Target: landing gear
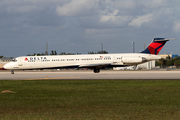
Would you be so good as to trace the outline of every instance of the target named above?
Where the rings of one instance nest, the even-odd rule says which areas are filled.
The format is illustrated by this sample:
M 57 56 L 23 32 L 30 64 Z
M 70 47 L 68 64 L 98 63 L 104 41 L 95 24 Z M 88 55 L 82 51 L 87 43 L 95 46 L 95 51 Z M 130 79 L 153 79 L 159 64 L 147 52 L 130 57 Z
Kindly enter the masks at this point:
M 137 65 L 134 65 L 134 70 L 138 69 L 137 68 Z
M 94 68 L 94 73 L 99 73 L 100 72 L 100 68 Z
M 14 70 L 11 70 L 11 74 L 14 74 Z

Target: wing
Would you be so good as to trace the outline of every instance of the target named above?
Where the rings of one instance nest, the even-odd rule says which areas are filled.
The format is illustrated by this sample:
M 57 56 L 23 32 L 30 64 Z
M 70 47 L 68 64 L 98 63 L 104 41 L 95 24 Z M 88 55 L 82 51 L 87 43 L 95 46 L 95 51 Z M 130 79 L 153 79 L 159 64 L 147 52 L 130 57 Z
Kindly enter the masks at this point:
M 80 64 L 79 67 L 102 67 L 107 66 L 112 64 L 110 63 L 99 63 L 97 64 Z

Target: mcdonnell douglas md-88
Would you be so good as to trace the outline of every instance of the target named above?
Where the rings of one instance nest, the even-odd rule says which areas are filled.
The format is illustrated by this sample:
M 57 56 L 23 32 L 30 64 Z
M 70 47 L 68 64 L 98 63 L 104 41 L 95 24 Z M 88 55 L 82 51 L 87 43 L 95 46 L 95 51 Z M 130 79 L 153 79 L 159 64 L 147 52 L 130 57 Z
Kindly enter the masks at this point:
M 51 69 L 70 68 L 92 68 L 94 69 L 94 73 L 99 73 L 101 68 L 108 67 L 116 67 L 133 66 L 150 61 L 155 60 L 161 59 L 161 57 L 157 55 L 163 47 L 167 41 L 171 40 L 172 39 L 160 38 L 154 38 L 150 44 L 146 49 L 139 53 L 131 53 L 111 54 L 102 54 L 74 55 L 66 55 L 36 56 L 26 56 L 18 57 L 14 59 L 10 62 L 4 65 L 4 69 L 10 69 L 12 74 L 14 74 L 14 70 L 24 70 L 43 69 Z

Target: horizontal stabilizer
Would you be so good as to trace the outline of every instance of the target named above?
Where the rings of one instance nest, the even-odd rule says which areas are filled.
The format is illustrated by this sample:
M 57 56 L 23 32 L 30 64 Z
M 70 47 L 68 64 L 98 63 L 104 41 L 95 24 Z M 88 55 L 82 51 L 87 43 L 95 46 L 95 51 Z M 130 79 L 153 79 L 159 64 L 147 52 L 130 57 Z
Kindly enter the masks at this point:
M 157 41 L 155 42 L 160 41 L 158 42 L 163 41 L 175 40 L 177 38 L 154 38 L 154 41 Z

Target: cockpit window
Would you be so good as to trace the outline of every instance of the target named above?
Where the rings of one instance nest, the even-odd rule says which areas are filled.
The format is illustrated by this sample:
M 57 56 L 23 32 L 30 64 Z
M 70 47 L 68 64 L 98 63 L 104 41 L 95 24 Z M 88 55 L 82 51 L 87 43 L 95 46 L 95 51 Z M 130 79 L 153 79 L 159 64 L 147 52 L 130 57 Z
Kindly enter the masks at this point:
M 17 60 L 15 59 L 13 59 L 12 62 L 17 62 Z

